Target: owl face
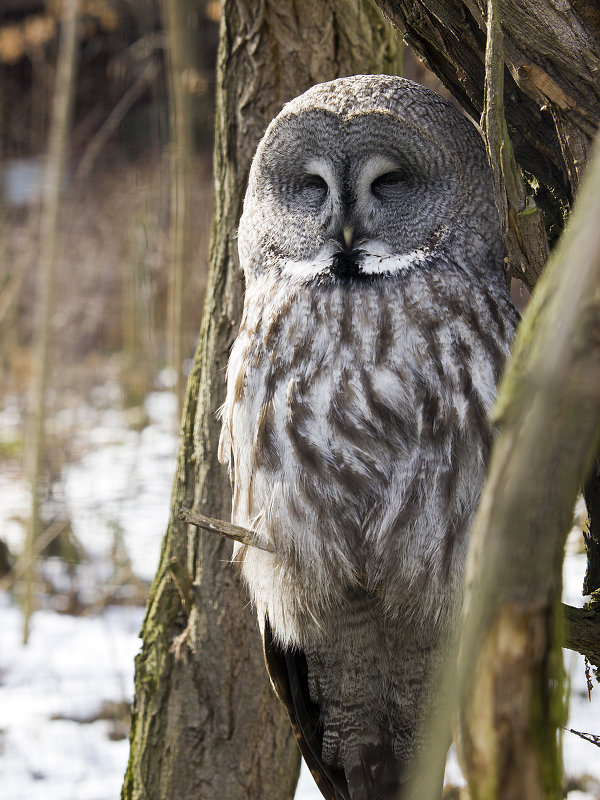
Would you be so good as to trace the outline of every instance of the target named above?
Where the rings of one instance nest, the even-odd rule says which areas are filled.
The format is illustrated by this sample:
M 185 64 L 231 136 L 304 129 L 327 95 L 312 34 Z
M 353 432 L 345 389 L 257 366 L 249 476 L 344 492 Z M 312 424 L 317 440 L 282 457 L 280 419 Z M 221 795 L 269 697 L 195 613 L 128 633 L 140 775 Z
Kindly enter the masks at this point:
M 481 142 L 474 128 L 449 104 L 431 92 L 401 79 L 385 77 L 378 79 L 359 77 L 320 86 L 289 104 L 272 123 L 259 146 L 252 170 L 239 232 L 240 253 L 247 280 L 266 272 L 296 282 L 371 279 L 390 276 L 423 263 L 443 244 L 483 251 L 498 247 L 498 223 Z M 489 252 L 480 252 L 478 260 L 490 261 Z M 364 97 L 358 99 L 349 89 Z

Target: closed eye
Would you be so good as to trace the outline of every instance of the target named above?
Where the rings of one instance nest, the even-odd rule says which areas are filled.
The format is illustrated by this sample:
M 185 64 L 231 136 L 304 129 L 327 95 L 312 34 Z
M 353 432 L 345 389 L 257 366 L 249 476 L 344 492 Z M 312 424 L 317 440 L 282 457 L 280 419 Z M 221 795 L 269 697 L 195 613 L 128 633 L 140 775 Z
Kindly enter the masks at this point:
M 398 170 L 394 170 L 383 174 L 374 179 L 371 185 L 371 191 L 376 197 L 381 198 L 388 193 L 399 187 L 406 182 L 407 178 L 406 174 L 402 171 Z
M 326 193 L 328 190 L 328 185 L 324 178 L 317 174 L 306 174 L 302 176 L 300 183 L 300 188 L 308 190 Z
M 307 207 L 315 208 L 320 207 L 324 204 L 328 196 L 329 188 L 327 181 L 321 175 L 312 173 L 304 173 L 297 178 L 296 189 L 297 194 L 302 198 L 302 202 L 307 204 Z

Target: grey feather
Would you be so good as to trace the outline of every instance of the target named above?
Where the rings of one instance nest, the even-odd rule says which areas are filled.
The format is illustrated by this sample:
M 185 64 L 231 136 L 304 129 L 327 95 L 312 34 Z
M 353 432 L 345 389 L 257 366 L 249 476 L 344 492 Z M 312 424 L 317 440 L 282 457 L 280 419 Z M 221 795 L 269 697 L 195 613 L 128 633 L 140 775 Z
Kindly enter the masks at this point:
M 487 418 L 517 321 L 505 282 L 501 234 L 482 142 L 474 126 L 440 96 L 410 82 L 387 76 L 355 76 L 316 86 L 286 106 L 268 128 L 253 162 L 239 230 L 239 252 L 247 286 L 243 318 L 230 358 L 220 446 L 220 459 L 229 465 L 233 488 L 233 521 L 256 532 L 273 553 L 248 547 L 237 553 L 264 632 L 266 619 L 273 663 L 294 682 L 285 653 L 302 653 L 306 663 L 305 700 L 319 709 L 321 759 L 325 769 L 344 776 L 347 798 L 391 798 L 424 743 L 424 720 L 435 708 L 433 677 L 458 620 L 469 527 L 479 499 L 493 434 Z

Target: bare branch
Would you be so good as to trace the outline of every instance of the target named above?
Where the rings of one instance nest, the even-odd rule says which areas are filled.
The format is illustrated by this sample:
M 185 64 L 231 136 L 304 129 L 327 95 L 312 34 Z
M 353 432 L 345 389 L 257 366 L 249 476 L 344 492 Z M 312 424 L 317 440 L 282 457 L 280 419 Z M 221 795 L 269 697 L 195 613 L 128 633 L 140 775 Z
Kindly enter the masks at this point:
M 593 744 L 598 747 L 600 747 L 600 736 L 593 734 L 577 731 L 573 729 L 567 729 L 568 731 L 589 742 Z
M 205 531 L 216 534 L 245 545 L 259 549 L 264 551 L 274 553 L 274 549 L 264 542 L 260 540 L 259 535 L 255 532 L 234 524 L 195 513 L 191 509 L 181 506 L 178 513 L 178 518 Z

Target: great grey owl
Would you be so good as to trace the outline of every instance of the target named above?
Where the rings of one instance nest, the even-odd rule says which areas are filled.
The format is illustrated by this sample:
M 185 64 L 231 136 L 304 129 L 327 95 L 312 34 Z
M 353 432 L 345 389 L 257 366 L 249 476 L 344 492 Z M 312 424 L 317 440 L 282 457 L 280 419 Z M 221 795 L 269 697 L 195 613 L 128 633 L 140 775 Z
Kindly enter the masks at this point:
M 236 555 L 258 612 L 268 667 L 276 690 L 287 707 L 303 753 L 325 797 L 370 800 L 399 797 L 425 738 L 424 723 L 437 706 L 432 680 L 457 621 L 469 529 L 482 487 L 492 436 L 488 415 L 517 321 L 503 270 L 503 245 L 484 148 L 475 127 L 440 96 L 406 80 L 387 76 L 354 76 L 319 85 L 287 104 L 267 129 L 253 161 L 239 229 L 239 251 L 246 287 L 243 320 L 229 360 L 219 457 L 229 465 L 233 488 L 233 521 L 256 532 L 261 548 L 243 547 Z

